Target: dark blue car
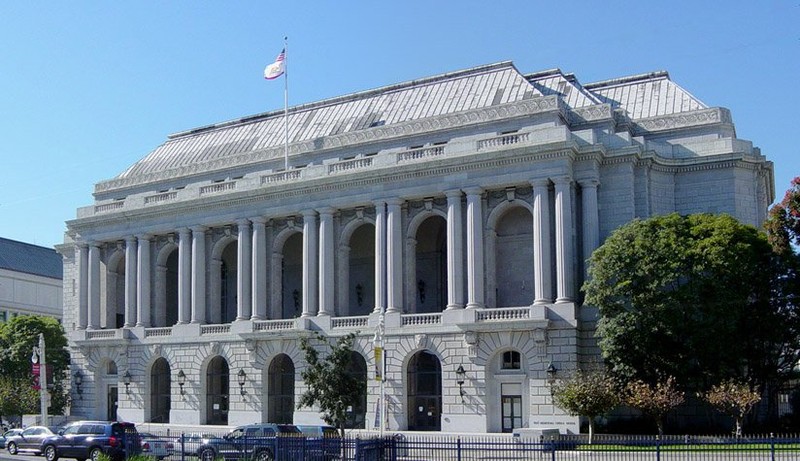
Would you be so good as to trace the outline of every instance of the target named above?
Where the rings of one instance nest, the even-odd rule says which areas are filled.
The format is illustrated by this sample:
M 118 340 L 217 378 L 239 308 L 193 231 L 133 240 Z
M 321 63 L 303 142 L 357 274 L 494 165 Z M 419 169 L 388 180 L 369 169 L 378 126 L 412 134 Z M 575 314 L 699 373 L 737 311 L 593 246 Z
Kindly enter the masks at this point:
M 42 452 L 48 461 L 55 461 L 61 458 L 73 458 L 79 461 L 91 460 L 96 461 L 102 453 L 117 461 L 141 453 L 140 437 L 133 423 L 101 421 L 78 421 L 65 426 L 58 434 L 47 438 L 42 443 Z

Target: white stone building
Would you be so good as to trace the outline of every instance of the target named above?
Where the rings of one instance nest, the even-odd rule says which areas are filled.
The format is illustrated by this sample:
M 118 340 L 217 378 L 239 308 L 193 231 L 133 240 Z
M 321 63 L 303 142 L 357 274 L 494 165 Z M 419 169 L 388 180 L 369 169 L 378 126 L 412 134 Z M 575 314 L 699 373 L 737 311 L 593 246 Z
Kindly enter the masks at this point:
M 593 330 L 596 312 L 579 301 L 586 259 L 611 231 L 634 218 L 666 213 L 726 212 L 749 224 L 760 225 L 774 196 L 772 166 L 749 141 L 737 139 L 729 110 L 707 106 L 660 72 L 583 85 L 573 76 L 557 69 L 524 75 L 507 61 L 312 103 L 276 111 L 177 133 L 119 176 L 96 184 L 93 204 L 79 209 L 59 250 L 64 254 L 64 323 L 70 337 L 74 370 L 82 376 L 81 386 L 73 386 L 73 414 L 98 418 L 118 416 L 131 421 L 229 425 L 261 421 L 306 423 L 320 421 L 316 410 L 294 407 L 305 386 L 299 374 L 305 365 L 298 338 L 315 330 L 334 337 L 359 331 L 354 371 L 369 377 L 368 394 L 354 412 L 354 426 L 375 427 L 379 385 L 373 378 L 372 340 L 381 310 L 385 308 L 386 390 L 388 429 L 499 432 L 518 427 L 558 427 L 575 430 L 578 422 L 551 405 L 548 366 L 560 375 L 597 359 Z M 288 151 L 285 146 L 284 120 L 288 127 Z
M 5 322 L 19 315 L 41 315 L 61 319 L 63 311 L 62 296 L 63 291 L 62 280 L 63 263 L 60 255 L 53 249 L 0 237 L 0 322 Z

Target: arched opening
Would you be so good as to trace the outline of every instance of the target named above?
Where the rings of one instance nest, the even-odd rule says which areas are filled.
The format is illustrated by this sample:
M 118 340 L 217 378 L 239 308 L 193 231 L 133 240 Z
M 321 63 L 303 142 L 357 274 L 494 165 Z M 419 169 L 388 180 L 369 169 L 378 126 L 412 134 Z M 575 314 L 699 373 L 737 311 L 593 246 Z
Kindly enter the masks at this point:
M 223 357 L 217 356 L 211 360 L 208 366 L 206 374 L 206 384 L 207 388 L 206 401 L 206 424 L 215 425 L 228 425 L 229 395 L 229 367 L 227 362 Z
M 516 206 L 507 210 L 498 220 L 496 227 L 495 259 L 496 263 L 496 302 L 498 307 L 530 306 L 534 300 L 534 272 L 532 267 L 533 257 L 533 219 L 531 213 L 524 207 Z
M 285 354 L 279 354 L 272 361 L 269 367 L 268 374 L 268 413 L 268 422 L 289 424 L 293 423 L 295 367 L 290 357 Z
M 220 271 L 220 323 L 229 323 L 235 321 L 237 314 L 237 283 L 238 245 L 235 240 L 227 245 L 222 253 Z
M 283 247 L 282 272 L 281 284 L 282 290 L 282 303 L 281 318 L 286 319 L 290 319 L 298 317 L 302 314 L 302 289 L 303 265 L 302 261 L 303 257 L 303 234 L 298 232 L 290 236 L 286 241 Z
M 155 314 L 153 320 L 153 326 L 158 327 L 174 326 L 178 320 L 178 259 L 179 252 L 176 245 L 171 245 L 164 249 L 158 260 L 156 287 L 157 291 L 156 298 Z
M 366 223 L 357 228 L 351 236 L 349 243 L 349 263 L 348 267 L 350 283 L 348 287 L 349 295 L 348 315 L 367 315 L 374 310 L 375 302 L 375 225 Z
M 116 362 L 110 359 L 102 361 L 95 371 L 97 395 L 100 398 L 95 409 L 98 419 L 103 419 L 113 421 L 117 419 L 119 379 Z
M 408 429 L 422 431 L 441 431 L 441 416 L 442 397 L 441 380 L 441 365 L 438 357 L 428 351 L 423 350 L 415 354 L 411 359 L 407 367 L 408 405 Z
M 447 228 L 445 219 L 437 215 L 432 215 L 423 221 L 417 230 L 415 255 L 416 259 L 416 275 L 414 283 L 416 287 L 416 313 L 422 313 L 442 312 L 447 304 L 447 241 L 446 236 Z
M 524 410 L 530 405 L 528 370 L 528 364 L 526 356 L 516 349 L 504 349 L 499 351 L 487 362 L 486 385 L 488 424 L 488 432 L 502 432 L 509 433 L 520 427 L 527 427 L 530 412 Z
M 120 328 L 124 327 L 125 303 L 125 257 L 123 251 L 117 250 L 110 256 L 106 265 L 106 270 L 101 272 L 104 279 L 101 284 L 104 289 L 104 293 L 101 299 L 101 312 L 100 327 L 109 329 Z
M 171 388 L 170 367 L 166 359 L 162 357 L 156 360 L 151 368 L 150 385 L 150 417 L 149 422 L 158 423 L 169 423 L 170 410 L 171 406 Z
M 366 425 L 367 396 L 366 391 L 363 395 L 359 396 L 359 400 L 353 407 L 346 422 L 345 427 L 349 429 L 364 429 Z M 347 374 L 360 381 L 367 382 L 367 366 L 365 358 L 360 354 L 354 351 L 351 351 L 350 361 L 347 370 Z

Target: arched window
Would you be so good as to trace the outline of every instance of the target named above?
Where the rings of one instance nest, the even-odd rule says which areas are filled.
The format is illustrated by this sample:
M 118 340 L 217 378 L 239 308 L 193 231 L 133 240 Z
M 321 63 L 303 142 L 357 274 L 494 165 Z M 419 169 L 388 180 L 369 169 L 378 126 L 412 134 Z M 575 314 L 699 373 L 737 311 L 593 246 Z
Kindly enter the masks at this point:
M 150 417 L 149 421 L 155 423 L 169 423 L 169 419 L 171 403 L 171 389 L 170 367 L 166 359 L 160 358 L 156 360 L 151 369 L 150 390 Z
M 439 359 L 433 354 L 427 351 L 420 351 L 413 356 L 409 363 L 407 371 L 408 395 L 408 429 L 423 431 L 441 431 L 441 411 L 442 401 L 441 378 L 441 365 Z
M 229 367 L 227 362 L 223 357 L 217 356 L 209 364 L 206 375 L 207 390 L 206 401 L 206 420 L 207 424 L 218 425 L 228 425 L 229 391 Z
M 345 425 L 346 428 L 364 429 L 366 424 L 367 395 L 365 393 L 360 396 L 357 404 L 353 406 L 350 416 Z M 347 371 L 348 375 L 362 381 L 367 382 L 367 365 L 363 356 L 355 351 L 351 351 L 350 362 Z
M 269 422 L 290 424 L 293 422 L 294 404 L 294 390 L 295 368 L 291 358 L 285 354 L 280 354 L 270 363 L 268 374 L 268 416 Z

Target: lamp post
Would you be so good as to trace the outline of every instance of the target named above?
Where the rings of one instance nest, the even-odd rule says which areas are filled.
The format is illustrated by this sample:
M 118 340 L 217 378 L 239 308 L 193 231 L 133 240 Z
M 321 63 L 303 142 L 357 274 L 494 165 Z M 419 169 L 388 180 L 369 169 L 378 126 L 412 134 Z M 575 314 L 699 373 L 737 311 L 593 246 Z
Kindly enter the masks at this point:
M 466 372 L 462 365 L 459 365 L 456 371 L 456 375 L 457 381 L 456 381 L 459 387 L 459 392 L 461 399 L 462 403 L 465 403 L 465 397 L 466 393 L 463 389 L 463 385 L 465 381 Z
M 45 350 L 45 342 L 43 333 L 39 333 L 39 337 L 38 346 L 34 346 L 31 358 L 33 364 L 39 363 L 40 383 L 40 405 L 42 424 L 43 426 L 47 426 L 49 397 L 47 389 L 47 372 Z
M 185 400 L 185 392 L 184 387 L 186 379 L 186 375 L 182 369 L 180 369 L 177 375 L 178 383 L 180 390 L 180 394 L 183 400 L 184 398 Z
M 123 383 L 125 386 L 126 395 L 130 393 L 129 388 L 131 381 L 132 377 L 128 369 L 125 373 L 123 376 Z
M 73 377 L 74 379 L 73 381 L 76 387 L 76 391 L 78 395 L 80 400 L 82 400 L 82 392 L 83 392 L 81 387 L 82 383 L 82 375 L 79 369 L 74 373 Z
M 244 386 L 246 382 L 246 372 L 242 369 L 241 368 L 237 374 L 238 384 L 240 387 L 240 394 L 243 398 L 245 396 L 247 392 L 244 390 Z
M 555 383 L 558 370 L 551 361 L 548 365 L 546 369 L 547 376 L 547 380 L 549 385 L 551 397 L 552 414 L 555 414 L 555 405 L 553 387 Z

